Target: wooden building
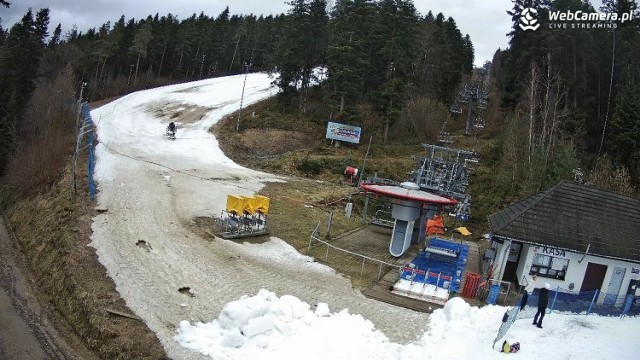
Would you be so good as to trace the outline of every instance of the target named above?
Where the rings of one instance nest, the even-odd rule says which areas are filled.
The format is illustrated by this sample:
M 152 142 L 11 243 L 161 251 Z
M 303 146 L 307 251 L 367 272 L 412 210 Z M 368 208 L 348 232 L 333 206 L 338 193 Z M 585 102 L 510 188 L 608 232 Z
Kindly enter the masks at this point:
M 525 277 L 537 272 L 541 281 L 571 292 L 597 290 L 607 294 L 602 301 L 616 305 L 625 294 L 637 291 L 640 278 L 640 199 L 625 196 L 575 182 L 563 181 L 548 189 L 523 200 L 489 216 L 489 221 L 494 249 L 494 279 L 514 282 L 523 286 Z

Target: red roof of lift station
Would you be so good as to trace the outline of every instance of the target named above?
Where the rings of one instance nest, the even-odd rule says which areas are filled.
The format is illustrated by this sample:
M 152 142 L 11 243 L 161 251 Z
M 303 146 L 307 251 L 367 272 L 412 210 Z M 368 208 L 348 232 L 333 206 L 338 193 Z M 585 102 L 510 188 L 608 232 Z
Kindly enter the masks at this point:
M 395 185 L 387 185 L 364 183 L 359 186 L 365 193 L 369 192 L 398 199 L 404 200 L 417 201 L 426 204 L 450 205 L 454 205 L 458 202 L 456 200 L 420 190 L 417 184 L 411 183 L 403 183 L 399 186 Z

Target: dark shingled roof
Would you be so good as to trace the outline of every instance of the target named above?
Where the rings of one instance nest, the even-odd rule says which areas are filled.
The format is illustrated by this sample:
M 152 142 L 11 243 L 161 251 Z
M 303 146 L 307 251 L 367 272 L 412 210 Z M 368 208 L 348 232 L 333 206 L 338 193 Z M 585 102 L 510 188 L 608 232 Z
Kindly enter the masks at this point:
M 574 182 L 563 181 L 548 189 L 510 206 L 488 217 L 491 230 L 495 237 L 506 238 L 525 243 L 536 244 L 580 252 L 585 252 L 590 243 L 588 254 L 640 262 L 640 199 L 625 196 Z

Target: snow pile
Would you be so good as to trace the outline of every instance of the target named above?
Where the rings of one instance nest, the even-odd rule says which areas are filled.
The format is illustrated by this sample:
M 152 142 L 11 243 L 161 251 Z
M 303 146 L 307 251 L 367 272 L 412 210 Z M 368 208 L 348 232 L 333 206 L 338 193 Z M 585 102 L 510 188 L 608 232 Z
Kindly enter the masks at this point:
M 459 321 L 463 319 L 467 318 L 471 308 L 469 304 L 465 302 L 462 298 L 453 298 L 446 303 L 443 309 L 445 315 L 448 321 Z
M 213 359 L 245 359 L 250 358 L 273 359 L 299 359 L 302 355 L 299 349 L 303 349 L 304 357 L 308 359 L 354 359 L 358 358 L 379 359 L 395 358 L 395 348 L 384 335 L 375 329 L 373 324 L 359 315 L 353 315 L 346 309 L 336 313 L 331 313 L 326 303 L 319 303 L 314 313 L 309 305 L 292 296 L 277 297 L 273 292 L 262 289 L 253 297 L 245 296 L 238 300 L 228 303 L 221 312 L 219 318 L 209 323 L 196 323 L 192 325 L 187 321 L 180 322 L 176 339 L 182 346 L 209 356 Z
M 437 354 L 446 353 L 449 358 L 456 359 L 486 358 L 495 355 L 491 347 L 501 323 L 502 316 L 507 308 L 499 306 L 472 307 L 460 297 L 455 297 L 447 301 L 443 309 L 438 309 L 433 312 L 429 319 L 428 329 L 420 340 L 418 345 L 429 350 L 427 359 L 437 358 Z
M 504 355 L 498 351 L 501 339 L 494 350 L 491 346 L 506 308 L 501 306 L 472 307 L 460 297 L 450 299 L 443 308 L 433 312 L 425 324 L 426 333 L 417 335 L 418 341 L 405 345 L 393 343 L 370 322 L 359 315 L 349 314 L 347 309 L 332 314 L 327 303 L 319 303 L 314 312 L 309 305 L 292 296 L 285 295 L 279 298 L 273 293 L 263 289 L 254 297 L 245 296 L 225 306 L 218 319 L 206 324 L 198 323 L 192 325 L 187 321 L 181 322 L 175 339 L 183 346 L 215 359 L 245 359 L 250 358 L 273 359 L 354 359 L 378 360 L 397 359 L 409 360 L 440 359 L 502 359 Z M 545 319 L 544 330 L 532 326 L 529 319 L 516 321 L 505 340 L 521 342 L 521 350 L 517 355 L 519 359 L 563 358 L 568 359 L 602 358 L 623 359 L 635 359 L 640 352 L 640 346 L 633 335 L 640 324 L 640 318 L 622 318 L 561 314 L 550 314 Z

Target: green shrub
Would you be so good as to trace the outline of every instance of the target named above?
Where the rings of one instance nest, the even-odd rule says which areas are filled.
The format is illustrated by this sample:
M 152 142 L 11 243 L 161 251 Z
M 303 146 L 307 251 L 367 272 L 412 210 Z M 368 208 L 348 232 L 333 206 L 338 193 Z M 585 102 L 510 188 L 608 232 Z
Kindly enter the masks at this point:
M 316 175 L 321 173 L 325 165 L 323 160 L 321 159 L 312 159 L 306 158 L 308 159 L 304 159 L 300 165 L 298 165 L 298 170 L 305 173 L 310 174 Z

